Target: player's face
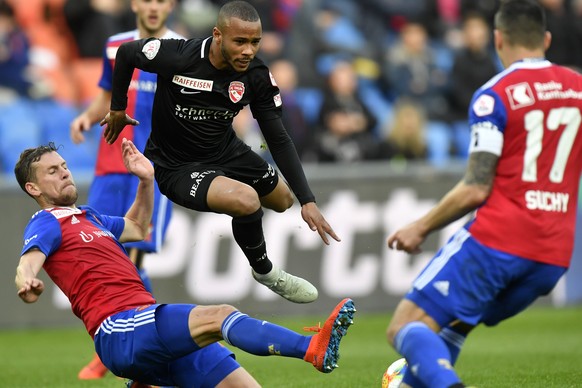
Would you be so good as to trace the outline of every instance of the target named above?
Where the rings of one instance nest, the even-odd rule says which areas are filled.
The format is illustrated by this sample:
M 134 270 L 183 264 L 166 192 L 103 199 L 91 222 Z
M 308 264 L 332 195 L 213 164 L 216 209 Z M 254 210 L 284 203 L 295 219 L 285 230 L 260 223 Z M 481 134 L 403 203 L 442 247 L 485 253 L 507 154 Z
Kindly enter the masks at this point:
M 228 25 L 221 31 L 215 28 L 215 38 L 218 38 L 218 42 L 223 61 L 236 72 L 243 72 L 247 70 L 251 61 L 255 56 L 259 49 L 262 32 L 261 21 L 252 22 L 244 21 L 237 18 L 231 18 Z
M 149 36 L 156 36 L 159 32 L 165 28 L 166 21 L 174 6 L 174 0 L 132 0 L 132 10 L 136 15 L 138 28 L 142 34 L 144 33 Z
M 65 160 L 56 152 L 50 152 L 42 155 L 38 162 L 33 163 L 33 168 L 35 168 L 36 181 L 27 183 L 31 185 L 29 191 L 36 197 L 43 207 L 58 206 L 71 206 L 75 204 L 78 197 L 78 193 L 72 175 L 68 169 Z

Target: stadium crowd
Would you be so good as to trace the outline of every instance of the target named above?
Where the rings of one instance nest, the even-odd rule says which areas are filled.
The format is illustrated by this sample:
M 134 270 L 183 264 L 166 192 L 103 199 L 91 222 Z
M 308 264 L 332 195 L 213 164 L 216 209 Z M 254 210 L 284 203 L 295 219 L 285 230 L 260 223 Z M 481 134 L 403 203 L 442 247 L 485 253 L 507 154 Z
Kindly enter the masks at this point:
M 472 92 L 501 69 L 491 44 L 493 14 L 500 0 L 400 0 L 249 0 L 261 14 L 263 34 L 259 56 L 270 66 L 280 88 L 286 109 L 284 121 L 303 161 L 317 163 L 381 160 L 400 163 L 410 160 L 421 160 L 436 166 L 445 166 L 450 160 L 467 158 L 469 132 L 465 118 Z M 98 91 L 102 49 L 107 36 L 136 27 L 128 0 L 0 0 L 0 171 L 10 173 L 21 150 L 51 141 L 64 145 L 59 151 L 76 172 L 92 174 L 100 130 L 89 131 L 86 143 L 74 145 L 69 138 L 69 124 Z M 582 70 L 582 0 L 540 0 L 548 15 L 548 28 L 554 37 L 547 57 L 550 61 Z M 201 37 L 207 35 L 224 0 L 177 0 L 177 8 L 170 22 L 171 28 L 187 37 Z M 235 129 L 258 153 L 263 142 L 256 124 L 247 111 L 235 119 Z

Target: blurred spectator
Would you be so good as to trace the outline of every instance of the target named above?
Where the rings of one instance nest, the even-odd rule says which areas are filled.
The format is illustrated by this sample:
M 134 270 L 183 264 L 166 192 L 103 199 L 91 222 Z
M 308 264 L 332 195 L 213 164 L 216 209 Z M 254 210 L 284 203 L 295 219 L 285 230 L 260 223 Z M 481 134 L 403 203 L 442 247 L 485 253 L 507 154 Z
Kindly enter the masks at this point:
M 392 120 L 388 123 L 387 128 L 388 135 L 379 145 L 376 159 L 389 159 L 392 163 L 404 164 L 409 161 L 422 161 L 426 160 L 426 153 L 427 149 L 426 145 L 425 134 L 426 119 L 422 107 L 405 98 L 397 101 L 394 106 L 394 112 Z
M 441 165 L 449 161 L 449 153 L 451 146 L 452 130 L 448 123 L 450 111 L 449 103 L 446 97 L 449 85 L 449 72 L 438 64 L 436 54 L 429 44 L 427 31 L 421 23 L 414 21 L 409 21 L 403 26 L 399 38 L 386 54 L 384 65 L 384 73 L 387 78 L 387 83 L 396 97 L 407 97 L 424 107 L 427 115 L 427 130 L 428 160 L 435 165 Z
M 135 17 L 131 9 L 129 0 L 65 0 L 64 9 L 64 15 L 71 32 L 75 39 L 77 56 L 72 62 L 70 70 L 77 89 L 76 100 L 81 107 L 89 103 L 99 93 L 98 83 L 102 68 L 101 61 L 103 48 L 108 37 L 120 32 L 135 29 Z
M 373 130 L 376 124 L 376 120 L 370 111 L 358 95 L 358 80 L 357 75 L 350 62 L 338 61 L 332 69 L 328 77 L 328 84 L 325 91 L 320 116 L 320 127 L 316 142 L 317 150 L 317 159 L 322 162 L 349 162 L 366 160 L 374 158 L 377 139 L 374 135 Z
M 72 147 L 66 147 L 70 143 L 64 130 L 75 113 L 73 106 L 53 98 L 53 89 L 43 76 L 47 76 L 33 59 L 33 53 L 28 36 L 17 24 L 15 9 L 6 1 L 0 0 L 0 93 L 1 97 L 0 108 L 0 165 L 4 172 L 11 172 L 21 150 L 51 141 L 65 146 L 61 153 L 71 160 L 72 165 L 81 169 L 92 169 L 93 159 L 88 152 L 90 148 L 76 150 Z M 35 5 L 32 1 L 29 5 Z
M 470 102 L 475 91 L 501 70 L 501 66 L 491 45 L 492 31 L 488 23 L 482 15 L 477 13 L 470 13 L 465 16 L 463 23 L 463 48 L 456 53 L 451 74 L 450 100 L 451 104 L 451 118 L 454 135 L 453 139 L 456 157 L 465 159 L 468 155 L 468 148 L 470 140 L 470 130 L 467 123 L 467 118 Z
M 283 123 L 289 134 L 301 159 L 306 160 L 313 159 L 310 153 L 312 142 L 313 128 L 310 127 L 305 117 L 304 111 L 299 99 L 301 98 L 297 93 L 297 70 L 295 66 L 291 61 L 285 59 L 281 59 L 273 62 L 270 66 L 271 73 L 280 91 L 283 104 L 282 119 Z
M 34 91 L 52 96 L 56 101 L 69 104 L 74 102 L 76 94 L 74 84 L 67 66 L 76 55 L 76 50 L 72 37 L 64 19 L 62 11 L 64 0 L 29 0 L 23 1 L 13 0 L 7 2 L 13 7 L 17 22 L 26 34 L 30 41 L 30 48 L 29 57 L 33 72 L 42 82 L 43 88 Z M 43 97 L 37 94 L 37 98 Z
M 135 29 L 135 17 L 130 8 L 128 0 L 66 0 L 64 6 L 64 14 L 69 27 L 75 39 L 79 57 L 84 58 L 101 58 L 103 48 L 108 37 L 117 33 L 124 31 Z
M 30 46 L 28 38 L 17 25 L 13 8 L 4 1 L 0 1 L 0 166 L 4 172 L 11 172 L 21 150 L 39 144 L 41 134 L 41 130 L 35 118 L 33 106 L 29 98 L 33 83 L 30 76 L 29 50 Z
M 552 33 L 552 38 L 550 46 L 546 52 L 546 58 L 554 63 L 582 70 L 582 36 L 580 15 L 575 14 L 565 0 L 540 0 L 541 5 L 545 8 L 547 24 L 547 29 Z
M 3 0 L 0 4 L 0 86 L 5 89 L 22 96 L 28 97 L 32 86 L 29 56 L 30 44 L 28 39 L 24 32 L 20 29 L 16 22 L 13 8 Z
M 317 70 L 315 65 L 317 52 L 316 43 L 317 29 L 315 23 L 314 16 L 318 11 L 322 0 L 304 1 L 294 16 L 293 23 L 288 32 L 288 41 L 284 48 L 283 56 L 293 62 L 298 70 L 298 85 L 302 88 L 322 88 L 325 83 L 322 79 L 321 75 Z

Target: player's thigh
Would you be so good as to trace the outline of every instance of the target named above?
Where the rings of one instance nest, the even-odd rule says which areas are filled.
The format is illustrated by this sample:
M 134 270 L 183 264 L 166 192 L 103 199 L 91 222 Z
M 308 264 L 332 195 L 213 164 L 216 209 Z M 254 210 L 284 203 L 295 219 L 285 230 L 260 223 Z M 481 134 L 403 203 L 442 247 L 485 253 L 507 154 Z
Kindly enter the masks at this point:
M 229 349 L 218 343 L 214 343 L 197 351 L 191 353 L 174 361 L 169 364 L 169 374 L 171 378 L 173 386 L 186 387 L 217 387 L 225 381 L 231 381 L 231 376 L 236 375 L 242 375 L 236 371 L 242 370 L 240 365 L 236 360 L 234 355 Z
M 215 212 L 228 214 L 234 217 L 248 215 L 257 211 L 261 205 L 257 192 L 249 185 L 234 179 L 224 176 L 218 176 L 211 182 L 207 192 L 207 205 L 209 209 Z
M 216 385 L 216 388 L 247 388 L 260 387 L 260 385 L 242 366 L 231 373 L 223 379 L 220 383 Z
M 509 279 L 503 265 L 488 255 L 486 248 L 474 240 L 466 229 L 460 229 L 435 255 L 414 281 L 412 289 L 404 296 L 413 302 L 437 322 L 441 328 L 456 320 L 460 320 L 471 325 L 476 325 L 480 321 L 482 313 L 488 305 L 505 286 Z
M 532 261 L 519 258 L 515 258 L 518 264 L 522 269 L 519 276 L 490 303 L 482 317 L 482 321 L 485 325 L 492 326 L 519 313 L 524 310 L 540 297 L 549 294 L 566 271 L 566 268 Z

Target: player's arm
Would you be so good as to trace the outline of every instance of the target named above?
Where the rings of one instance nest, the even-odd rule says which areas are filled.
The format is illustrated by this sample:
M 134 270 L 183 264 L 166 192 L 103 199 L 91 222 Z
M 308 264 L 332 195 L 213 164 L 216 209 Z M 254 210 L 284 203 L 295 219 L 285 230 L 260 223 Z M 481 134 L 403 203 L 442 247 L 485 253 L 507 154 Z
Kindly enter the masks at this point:
M 19 264 L 17 267 L 15 281 L 18 296 L 26 303 L 35 303 L 44 290 L 44 282 L 36 277 L 46 259 L 46 255 L 36 248 L 28 250 L 24 255 L 21 256 Z
M 101 88 L 100 91 L 85 111 L 84 111 L 73 120 L 70 125 L 70 135 L 71 139 L 76 145 L 86 140 L 84 138 L 83 132 L 90 130 L 91 126 L 100 121 L 109 111 L 111 96 L 111 92 Z
M 106 125 L 104 136 L 107 143 L 112 144 L 117 138 L 126 125 L 138 125 L 139 123 L 125 113 L 127 105 L 127 94 L 133 73 L 136 68 L 153 73 L 167 75 L 180 68 L 184 62 L 190 60 L 186 55 L 181 56 L 185 41 L 180 39 L 165 39 L 149 38 L 124 43 L 118 48 L 113 73 L 111 102 L 110 111 L 100 123 L 101 126 Z
M 386 239 L 388 246 L 393 249 L 403 250 L 410 253 L 416 253 L 420 251 L 420 246 L 428 234 L 445 226 L 478 208 L 488 197 L 492 188 L 498 160 L 503 142 L 503 135 L 496 129 L 484 128 L 475 125 L 472 131 L 474 138 L 486 138 L 479 144 L 473 143 L 465 174 L 461 181 L 442 198 L 437 205 L 424 216 L 394 233 Z
M 325 244 L 329 244 L 328 235 L 337 241 L 341 241 L 327 222 L 316 205 L 315 198 L 309 186 L 301 163 L 295 147 L 286 130 L 280 118 L 276 118 L 269 120 L 257 120 L 275 162 L 291 188 L 301 205 L 301 213 L 304 220 L 309 226 L 311 230 L 318 232 Z
M 124 163 L 128 171 L 139 178 L 139 182 L 135 199 L 131 207 L 124 216 L 125 226 L 123 231 L 119 239 L 120 242 L 139 241 L 146 238 L 149 232 L 148 230 L 151 222 L 154 205 L 154 170 L 151 163 L 135 146 L 132 142 L 124 138 L 122 142 L 122 150 Z

